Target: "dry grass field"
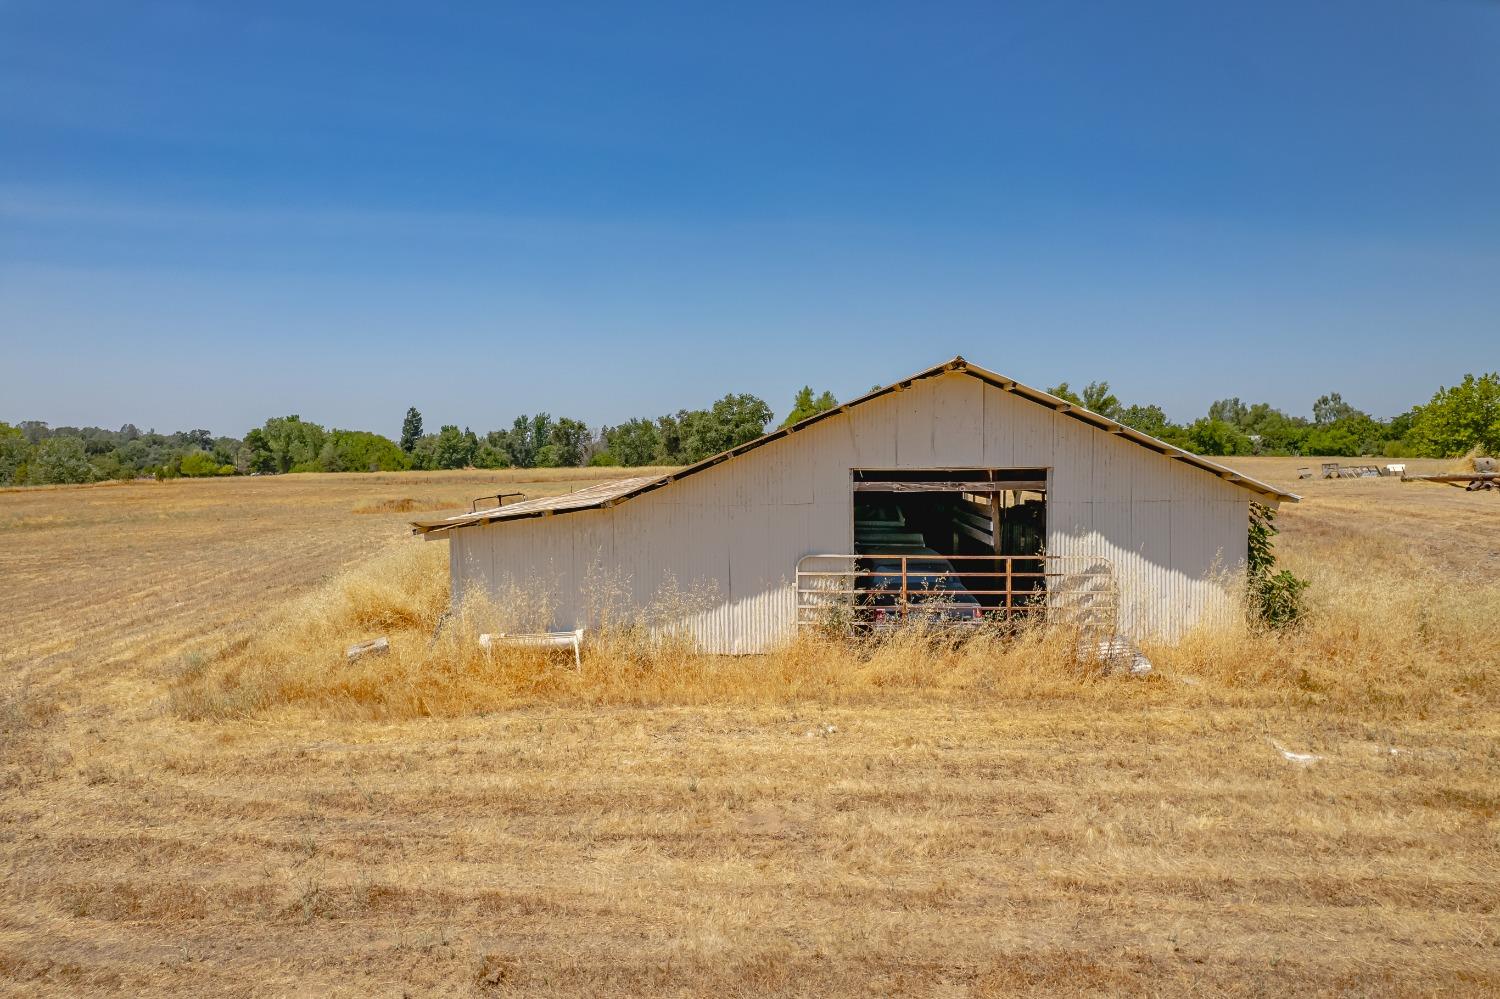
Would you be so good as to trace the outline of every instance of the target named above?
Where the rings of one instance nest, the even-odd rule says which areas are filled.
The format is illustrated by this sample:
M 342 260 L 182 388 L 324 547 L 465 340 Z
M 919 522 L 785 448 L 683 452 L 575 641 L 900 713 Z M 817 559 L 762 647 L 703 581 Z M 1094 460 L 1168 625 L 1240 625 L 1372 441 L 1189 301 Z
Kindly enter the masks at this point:
M 1305 481 L 1281 516 L 1283 561 L 1315 582 L 1308 625 L 1288 636 L 1231 627 L 1149 651 L 1159 667 L 1149 679 L 1097 678 L 1048 637 L 934 652 L 908 645 L 867 653 L 808 642 L 767 659 L 712 663 L 681 649 L 652 664 L 627 642 L 590 649 L 582 678 L 534 657 L 484 665 L 423 640 L 442 601 L 444 546 L 406 538 L 405 521 L 500 488 L 560 492 L 595 474 L 419 473 L 186 481 L 0 492 L 0 863 L 0 993 L 32 995 L 909 994 L 1475 995 L 1500 993 L 1500 495 L 1385 480 Z M 339 666 L 341 640 L 375 626 L 396 636 L 393 655 L 366 667 Z M 1238 460 L 1249 474 L 1292 483 L 1299 460 Z M 1308 765 L 1288 761 L 1273 743 L 1321 757 Z

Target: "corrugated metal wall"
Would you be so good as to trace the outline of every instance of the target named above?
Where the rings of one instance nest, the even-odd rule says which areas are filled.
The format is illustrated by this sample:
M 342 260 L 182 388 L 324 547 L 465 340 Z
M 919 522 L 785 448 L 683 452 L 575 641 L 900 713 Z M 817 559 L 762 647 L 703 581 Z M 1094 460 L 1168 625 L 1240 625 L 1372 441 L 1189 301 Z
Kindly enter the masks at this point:
M 678 614 L 708 649 L 731 653 L 759 652 L 789 635 L 795 612 L 794 574 L 797 560 L 806 554 L 850 552 L 853 544 L 851 468 L 1047 467 L 1049 553 L 1106 558 L 1115 566 L 1121 591 L 1121 632 L 1136 637 L 1172 637 L 1208 614 L 1228 611 L 1225 587 L 1214 571 L 1233 574 L 1245 561 L 1249 493 L 1215 477 L 956 372 L 917 381 L 906 391 L 879 398 L 616 507 L 450 531 L 454 590 L 476 583 L 501 596 L 512 586 L 549 592 L 553 602 L 552 628 L 567 629 L 594 623 L 602 590 L 618 590 L 635 610 L 661 604 L 672 589 L 698 595 L 698 605 Z

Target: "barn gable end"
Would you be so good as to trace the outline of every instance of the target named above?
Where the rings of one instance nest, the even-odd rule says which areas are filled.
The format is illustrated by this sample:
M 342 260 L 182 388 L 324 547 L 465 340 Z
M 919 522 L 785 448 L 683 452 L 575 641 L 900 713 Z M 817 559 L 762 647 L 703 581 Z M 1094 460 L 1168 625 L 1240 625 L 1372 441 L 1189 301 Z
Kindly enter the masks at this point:
M 852 469 L 1047 468 L 1047 552 L 1104 559 L 1114 568 L 1121 595 L 1120 628 L 1133 637 L 1173 637 L 1209 615 L 1230 609 L 1226 578 L 1244 565 L 1249 504 L 1258 494 L 1205 468 L 1153 453 L 1119 432 L 1067 417 L 962 369 L 951 368 L 920 377 L 767 440 L 601 509 L 587 509 L 554 516 L 451 525 L 454 594 L 474 584 L 498 594 L 515 585 L 550 593 L 559 630 L 590 625 L 602 589 L 624 594 L 631 608 L 642 609 L 672 586 L 699 594 L 703 602 L 687 623 L 707 649 L 728 653 L 759 652 L 790 635 L 795 617 L 794 577 L 798 560 L 808 554 L 853 552 Z

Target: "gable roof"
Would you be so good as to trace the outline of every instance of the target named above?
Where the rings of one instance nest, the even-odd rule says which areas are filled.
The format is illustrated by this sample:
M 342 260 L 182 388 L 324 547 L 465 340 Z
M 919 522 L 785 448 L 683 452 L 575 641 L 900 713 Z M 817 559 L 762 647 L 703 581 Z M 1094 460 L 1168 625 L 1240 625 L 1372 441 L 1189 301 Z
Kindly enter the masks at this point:
M 1297 502 L 1300 497 L 1191 453 L 1067 401 L 979 367 L 959 356 L 787 427 L 781 428 L 704 460 L 669 473 L 612 480 L 559 496 L 541 498 L 438 520 L 412 522 L 413 533 L 424 534 L 503 521 L 610 507 L 714 466 L 875 399 L 909 388 L 913 382 L 954 372 L 968 375 L 1012 394 L 1115 435 L 1165 457 L 1205 471 L 1257 495 L 1273 505 L 1282 501 Z

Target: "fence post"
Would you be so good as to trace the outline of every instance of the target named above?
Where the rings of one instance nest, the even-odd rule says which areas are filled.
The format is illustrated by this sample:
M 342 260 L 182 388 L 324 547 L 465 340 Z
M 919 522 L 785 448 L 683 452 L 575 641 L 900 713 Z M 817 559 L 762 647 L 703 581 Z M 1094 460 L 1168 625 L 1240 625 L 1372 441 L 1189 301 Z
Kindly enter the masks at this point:
M 904 621 L 906 615 L 908 584 L 908 574 L 907 556 L 903 555 L 901 558 L 901 590 L 899 618 Z

